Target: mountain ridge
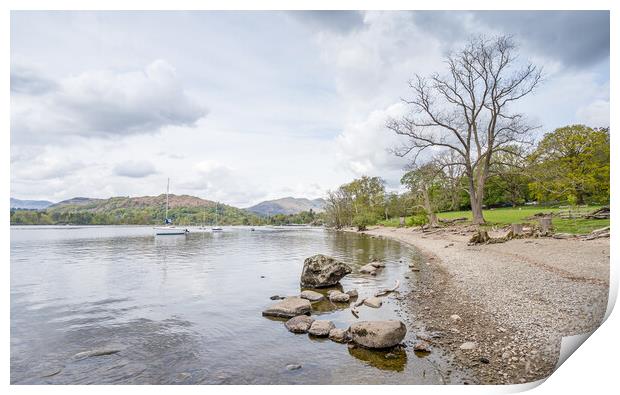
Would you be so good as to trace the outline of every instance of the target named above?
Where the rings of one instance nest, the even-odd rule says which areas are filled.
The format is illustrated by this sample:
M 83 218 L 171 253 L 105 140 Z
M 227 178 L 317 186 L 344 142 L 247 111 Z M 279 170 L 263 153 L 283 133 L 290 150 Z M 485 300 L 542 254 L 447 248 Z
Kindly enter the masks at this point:
M 245 208 L 248 211 L 263 216 L 269 216 L 279 214 L 289 215 L 311 210 L 318 213 L 324 211 L 325 200 L 321 198 L 314 199 L 302 198 L 297 198 L 289 196 L 282 198 L 263 201 L 255 205 Z
M 26 200 L 18 199 L 11 197 L 10 200 L 10 209 L 24 209 L 37 210 L 44 209 L 54 204 L 53 202 L 45 200 Z

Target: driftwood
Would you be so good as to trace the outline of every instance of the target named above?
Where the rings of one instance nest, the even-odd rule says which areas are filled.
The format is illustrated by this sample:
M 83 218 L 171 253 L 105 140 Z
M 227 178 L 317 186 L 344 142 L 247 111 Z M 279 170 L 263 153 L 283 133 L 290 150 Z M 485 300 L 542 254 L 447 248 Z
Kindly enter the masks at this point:
M 610 207 L 603 207 L 590 213 L 584 216 L 584 218 L 589 219 L 610 219 Z
M 367 298 L 364 298 L 359 300 L 351 306 L 351 313 L 357 318 L 359 318 L 359 312 L 357 308 L 358 307 L 362 305 L 366 299 Z
M 389 293 L 393 292 L 399 287 L 400 283 L 397 279 L 394 286 L 394 287 L 387 289 L 383 289 L 378 291 L 373 295 L 376 297 L 383 296 Z
M 438 218 L 438 221 L 442 223 L 450 224 L 458 222 L 462 222 L 467 221 L 467 218 L 465 217 L 458 217 L 460 218 L 448 219 Z

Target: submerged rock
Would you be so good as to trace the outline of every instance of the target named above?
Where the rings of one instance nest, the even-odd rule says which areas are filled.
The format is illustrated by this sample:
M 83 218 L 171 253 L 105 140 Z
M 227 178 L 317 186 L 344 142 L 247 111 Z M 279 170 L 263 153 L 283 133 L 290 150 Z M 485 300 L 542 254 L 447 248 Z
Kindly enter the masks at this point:
M 334 286 L 346 275 L 352 272 L 350 266 L 331 257 L 320 254 L 307 258 L 304 263 L 300 281 L 302 287 L 307 287 L 316 288 Z
M 382 268 L 386 266 L 385 263 L 384 263 L 380 261 L 374 261 L 367 264 L 369 265 L 376 268 Z
M 363 321 L 352 324 L 349 329 L 353 342 L 367 348 L 389 348 L 398 345 L 405 337 L 407 330 L 403 322 L 396 320 L 388 320 L 384 321 Z
M 365 265 L 360 268 L 360 273 L 365 274 L 377 275 L 376 274 L 377 268 L 369 264 L 368 264 L 366 265 Z
M 369 307 L 374 308 L 378 308 L 382 306 L 382 299 L 378 297 L 370 297 L 366 299 L 365 299 L 363 304 Z
M 335 328 L 335 326 L 332 321 L 324 320 L 315 320 L 312 324 L 308 331 L 308 333 L 314 336 L 320 337 L 324 337 L 328 336 L 331 330 Z
M 353 299 L 358 297 L 358 291 L 355 289 L 354 289 L 344 292 L 348 295 Z
M 348 294 L 340 292 L 334 292 L 329 295 L 329 300 L 333 302 L 340 303 L 348 303 L 350 298 Z
M 351 339 L 351 337 L 349 331 L 344 329 L 335 328 L 331 330 L 330 331 L 328 336 L 330 340 L 340 343 L 348 343 Z
M 101 349 L 95 349 L 82 352 L 78 353 L 73 356 L 74 359 L 81 359 L 98 356 L 102 356 L 114 354 L 120 352 L 121 350 L 117 348 L 103 348 Z
M 311 305 L 308 300 L 295 297 L 291 297 L 283 300 L 275 304 L 262 312 L 262 316 L 269 316 L 285 318 L 291 318 L 300 315 L 309 315 L 311 311 Z
M 302 299 L 306 299 L 312 302 L 316 302 L 320 301 L 324 299 L 324 295 L 320 293 L 310 290 L 306 290 L 301 292 L 300 296 Z
M 296 333 L 306 333 L 309 329 L 314 321 L 312 317 L 305 315 L 301 315 L 294 317 L 289 320 L 285 323 L 285 327 L 291 332 Z
M 430 346 L 426 341 L 422 340 L 414 344 L 413 349 L 417 352 L 430 353 Z
M 303 367 L 299 364 L 290 364 L 286 366 L 286 369 L 290 371 L 295 370 L 301 369 Z

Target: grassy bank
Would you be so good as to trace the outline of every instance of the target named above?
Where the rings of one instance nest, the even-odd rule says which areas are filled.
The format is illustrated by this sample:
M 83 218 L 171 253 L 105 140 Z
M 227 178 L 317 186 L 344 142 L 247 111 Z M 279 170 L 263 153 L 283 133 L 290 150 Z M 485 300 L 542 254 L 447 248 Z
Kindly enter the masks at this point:
M 536 222 L 531 217 L 538 213 L 550 213 L 555 214 L 566 213 L 568 209 L 562 209 L 555 207 L 523 206 L 525 207 L 507 208 L 501 208 L 484 210 L 484 217 L 489 225 L 502 225 L 514 223 L 529 223 Z M 554 228 L 558 232 L 577 234 L 584 234 L 596 229 L 610 225 L 610 219 L 587 219 L 581 218 L 565 219 L 554 216 L 553 221 Z M 471 211 L 454 211 L 448 212 L 438 213 L 438 218 L 451 219 L 466 217 L 470 222 L 472 217 Z M 602 206 L 589 206 L 574 211 L 575 214 L 582 214 L 592 212 Z M 417 216 L 415 217 L 407 217 L 406 222 L 407 226 L 412 226 L 421 224 L 421 218 Z M 399 226 L 399 218 L 397 218 L 379 222 L 385 226 Z

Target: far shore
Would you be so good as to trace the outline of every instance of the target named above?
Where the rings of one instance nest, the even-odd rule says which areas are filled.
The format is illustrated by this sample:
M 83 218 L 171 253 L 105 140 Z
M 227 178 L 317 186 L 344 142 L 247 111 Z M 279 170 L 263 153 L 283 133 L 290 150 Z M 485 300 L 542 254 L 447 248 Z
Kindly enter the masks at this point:
M 453 362 L 455 369 L 465 369 L 472 372 L 478 384 L 502 384 L 530 382 L 549 377 L 558 362 L 561 337 L 592 332 L 600 325 L 606 312 L 609 286 L 610 239 L 580 240 L 562 240 L 550 238 L 517 239 L 498 244 L 468 246 L 469 235 L 467 227 L 453 226 L 431 233 L 411 228 L 372 227 L 362 233 L 377 237 L 385 237 L 411 245 L 423 254 L 423 262 L 412 269 L 412 290 L 403 300 L 409 330 L 416 331 L 417 338 L 430 341 L 432 353 L 442 353 Z M 472 350 L 464 350 L 463 343 L 476 343 Z

